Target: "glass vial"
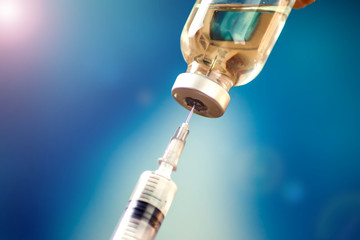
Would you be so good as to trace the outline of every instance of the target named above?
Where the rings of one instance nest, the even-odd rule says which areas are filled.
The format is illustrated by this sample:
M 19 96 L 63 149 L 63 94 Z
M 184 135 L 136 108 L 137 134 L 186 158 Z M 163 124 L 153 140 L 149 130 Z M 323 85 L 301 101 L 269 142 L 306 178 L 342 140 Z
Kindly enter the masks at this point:
M 188 109 L 195 105 L 195 112 L 200 115 L 215 118 L 223 115 L 230 100 L 228 92 L 233 86 L 239 86 L 247 83 L 254 79 L 262 69 L 280 33 L 291 10 L 295 0 L 197 0 L 184 27 L 181 37 L 181 49 L 188 66 L 187 72 L 179 75 L 176 80 L 172 89 L 172 95 L 181 105 Z

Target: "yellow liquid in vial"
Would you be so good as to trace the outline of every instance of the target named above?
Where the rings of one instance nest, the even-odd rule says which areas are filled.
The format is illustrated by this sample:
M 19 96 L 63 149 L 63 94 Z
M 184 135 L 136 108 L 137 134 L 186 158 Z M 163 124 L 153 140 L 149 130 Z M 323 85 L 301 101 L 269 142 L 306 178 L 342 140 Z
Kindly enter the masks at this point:
M 201 3 L 195 5 L 185 25 L 181 39 L 181 44 L 183 55 L 189 66 L 187 72 L 198 73 L 208 76 L 222 85 L 226 88 L 245 84 L 254 79 L 262 69 L 283 27 L 291 8 L 287 7 L 264 5 L 256 6 L 240 4 L 207 4 Z

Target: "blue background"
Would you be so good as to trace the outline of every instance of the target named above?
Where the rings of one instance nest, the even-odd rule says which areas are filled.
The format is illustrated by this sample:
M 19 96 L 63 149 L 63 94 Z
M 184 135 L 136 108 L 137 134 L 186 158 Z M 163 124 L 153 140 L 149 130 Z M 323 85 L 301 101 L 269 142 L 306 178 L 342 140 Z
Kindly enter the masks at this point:
M 144 170 L 157 168 L 157 158 L 161 156 L 176 127 L 186 118 L 187 112 L 172 99 L 170 89 L 177 75 L 187 70 L 181 54 L 179 40 L 182 28 L 194 2 L 189 0 L 181 1 L 65 0 L 61 1 L 29 0 L 21 2 L 23 19 L 10 29 L 0 27 L 0 239 L 108 239 L 112 233 L 140 174 Z M 221 239 L 278 240 L 317 239 L 321 240 L 360 239 L 360 135 L 359 27 L 358 0 L 341 4 L 336 0 L 318 1 L 305 9 L 292 11 L 283 31 L 262 72 L 254 81 L 244 86 L 233 88 L 230 93 L 232 99 L 225 115 L 218 119 L 208 119 L 195 115 L 191 121 L 191 133 L 177 172 L 172 175 L 179 189 L 172 207 L 159 232 L 158 239 Z

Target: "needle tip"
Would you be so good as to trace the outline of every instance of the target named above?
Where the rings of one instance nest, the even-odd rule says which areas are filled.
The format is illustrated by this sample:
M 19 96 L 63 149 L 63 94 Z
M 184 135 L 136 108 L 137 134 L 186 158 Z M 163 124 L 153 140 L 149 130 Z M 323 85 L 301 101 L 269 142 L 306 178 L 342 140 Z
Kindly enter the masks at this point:
M 186 120 L 186 123 L 190 123 L 189 122 L 192 116 L 195 106 L 196 105 L 194 105 L 191 110 Z

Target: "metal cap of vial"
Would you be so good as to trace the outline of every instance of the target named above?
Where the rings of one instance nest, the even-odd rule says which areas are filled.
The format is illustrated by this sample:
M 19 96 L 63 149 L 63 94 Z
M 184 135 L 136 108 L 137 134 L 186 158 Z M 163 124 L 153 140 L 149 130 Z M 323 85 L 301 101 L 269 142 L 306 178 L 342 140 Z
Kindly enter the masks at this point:
M 206 76 L 194 73 L 181 73 L 177 78 L 173 86 L 172 90 L 172 94 L 175 99 L 178 103 L 184 107 L 189 110 L 195 105 L 194 113 L 211 118 L 215 118 L 219 117 L 223 115 L 230 101 L 230 97 L 228 93 L 225 89 L 215 82 L 207 77 Z

